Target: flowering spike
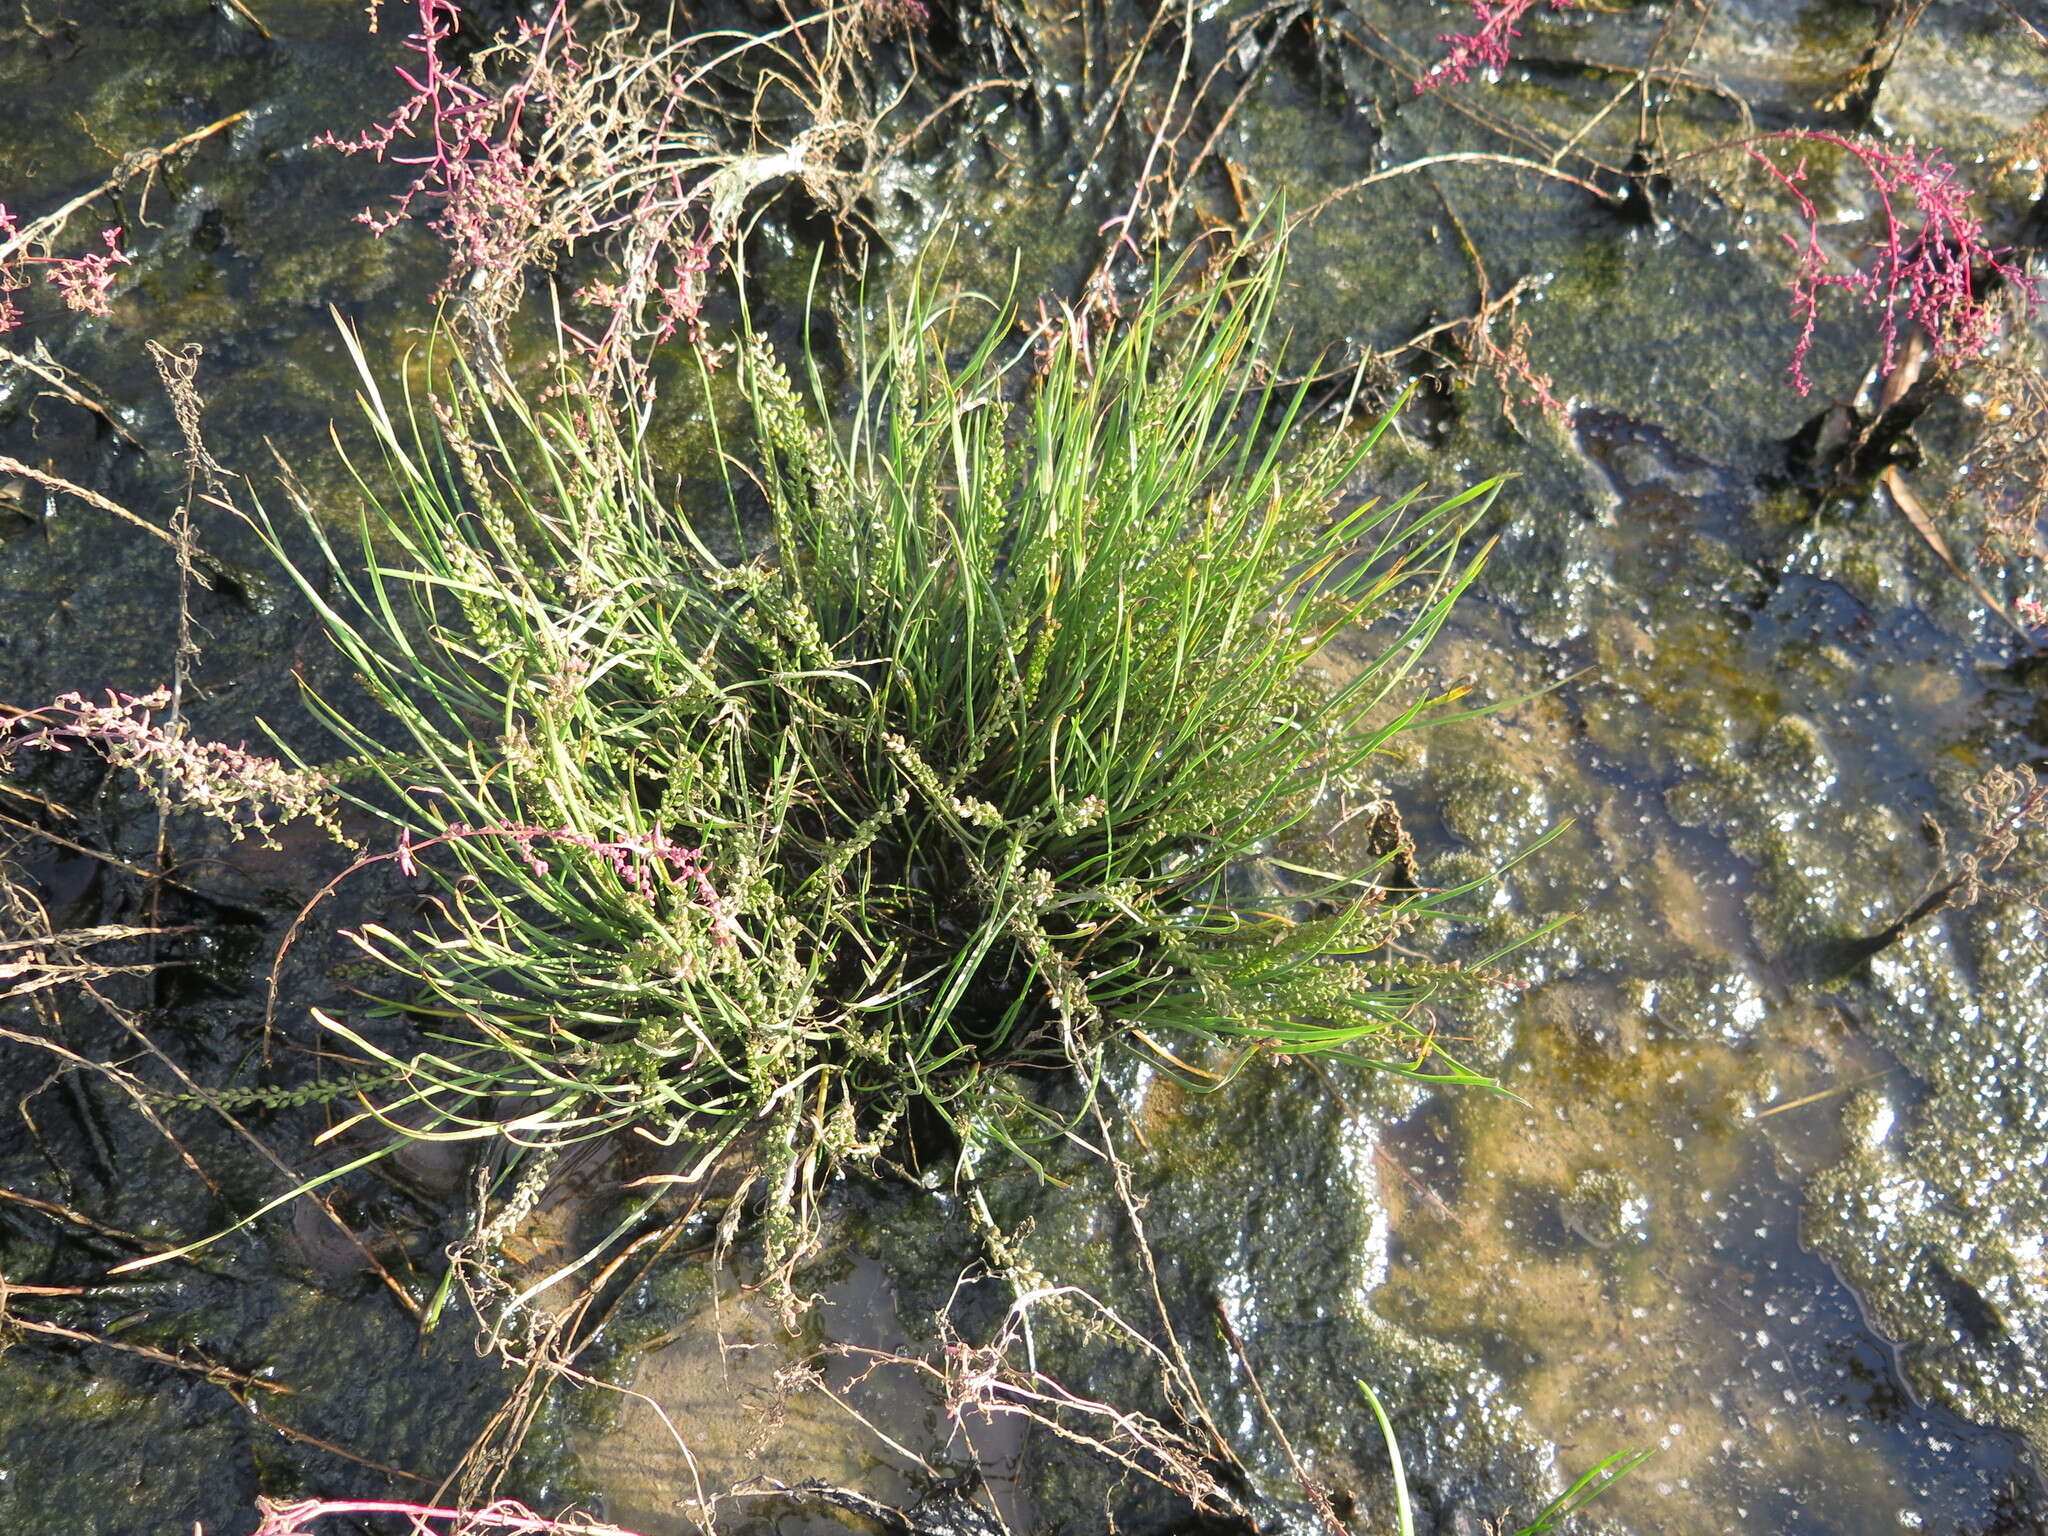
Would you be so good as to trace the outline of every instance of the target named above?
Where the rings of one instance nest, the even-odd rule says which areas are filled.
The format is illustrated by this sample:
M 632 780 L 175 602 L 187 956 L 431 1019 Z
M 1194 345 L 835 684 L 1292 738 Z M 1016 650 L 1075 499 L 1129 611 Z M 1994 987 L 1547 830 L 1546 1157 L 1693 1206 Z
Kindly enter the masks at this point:
M 269 843 L 273 821 L 304 816 L 339 838 L 333 802 L 334 779 L 315 770 L 295 768 L 236 746 L 197 740 L 180 723 L 167 727 L 156 725 L 151 713 L 170 704 L 170 690 L 161 688 L 143 696 L 108 691 L 106 704 L 93 703 L 77 692 L 63 694 L 46 708 L 19 716 L 0 737 L 0 768 L 21 748 L 68 752 L 72 742 L 86 742 L 98 748 L 114 765 L 134 772 L 162 809 L 190 809 L 210 814 L 241 835 L 252 830 Z

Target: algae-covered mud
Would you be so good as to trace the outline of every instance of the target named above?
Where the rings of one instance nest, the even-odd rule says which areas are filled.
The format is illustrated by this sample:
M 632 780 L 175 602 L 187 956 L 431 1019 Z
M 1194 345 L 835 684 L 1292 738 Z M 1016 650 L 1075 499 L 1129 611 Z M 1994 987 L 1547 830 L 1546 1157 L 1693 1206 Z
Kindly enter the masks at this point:
M 1886 404 L 1875 314 L 1824 288 L 1802 396 L 1787 376 L 1802 328 L 1789 296 L 1806 219 L 1749 145 L 1796 128 L 1946 153 L 2008 264 L 2031 259 L 2048 58 L 2023 5 L 1530 8 L 1506 71 L 1418 92 L 1464 6 L 1368 3 L 1065 11 L 963 0 L 879 41 L 861 66 L 901 125 L 876 138 L 852 217 L 764 185 L 744 245 L 748 293 L 767 326 L 796 335 L 816 248 L 873 262 L 866 301 L 880 309 L 934 232 L 975 285 L 1087 309 L 1131 277 L 1125 239 L 1301 212 L 1282 309 L 1292 366 L 1329 368 L 1332 417 L 1362 362 L 1368 406 L 1416 385 L 1366 472 L 1379 492 L 1511 475 L 1481 530 L 1498 548 L 1423 666 L 1498 710 L 1405 742 L 1383 774 L 1430 887 L 1485 877 L 1442 942 L 1499 972 L 1500 983 L 1433 1013 L 1444 1047 L 1512 1091 L 1427 1090 L 1354 1068 L 1259 1059 L 1212 1094 L 1126 1060 L 1104 1087 L 1127 1171 L 1062 1145 L 1036 1170 L 977 1146 L 964 1176 L 933 1150 L 832 1187 L 802 1310 L 768 1295 L 744 1208 L 683 1232 L 621 1293 L 493 1490 L 653 1535 L 691 1529 L 713 1495 L 728 1530 L 875 1529 L 850 1488 L 940 1528 L 1058 1533 L 1215 1529 L 1146 1477 L 1195 1409 L 1161 1364 L 1184 1366 L 1235 1466 L 1216 1474 L 1259 1529 L 1394 1529 L 1388 1458 L 1357 1381 L 1389 1405 L 1423 1532 L 1511 1531 L 1607 1454 L 1655 1453 L 1580 1521 L 1642 1532 L 2035 1532 L 2048 1520 L 2048 988 L 2024 869 L 1970 907 L 1928 904 L 1982 827 L 1971 786 L 2047 751 L 2026 561 L 1984 562 L 1986 426 L 2025 409 L 2041 316 L 2016 319 L 1993 354 Z M 465 1155 L 423 1156 L 341 1189 L 336 1214 L 281 1213 L 186 1263 L 107 1279 L 113 1265 L 224 1226 L 287 1187 L 260 1147 L 316 1159 L 317 1105 L 257 1106 L 242 1135 L 176 1099 L 172 1066 L 207 1084 L 239 1079 L 261 1052 L 269 962 L 299 906 L 349 859 L 296 827 L 277 851 L 176 822 L 175 882 L 138 882 L 160 853 L 154 808 L 82 753 L 25 774 L 0 810 L 62 835 L 5 855 L 62 928 L 150 925 L 161 971 L 7 1001 L 0 1167 L 0 1528 L 246 1534 L 258 1495 L 430 1500 L 524 1380 L 487 1353 L 459 1297 L 425 1330 L 473 1170 Z M 353 220 L 411 173 L 317 144 L 393 108 L 413 10 L 340 4 L 68 4 L 0 29 L 0 202 L 23 223 L 106 181 L 122 160 L 234 118 L 74 218 L 67 253 L 123 231 L 109 313 L 75 314 L 37 280 L 0 358 L 0 454 L 170 526 L 189 483 L 177 422 L 144 343 L 197 344 L 212 457 L 267 486 L 274 443 L 338 527 L 354 503 L 325 431 L 360 440 L 334 305 L 390 376 L 433 313 L 447 253 L 418 222 L 377 235 Z M 164 541 L 13 470 L 0 472 L 0 702 L 167 683 L 185 606 L 194 644 L 188 710 L 202 734 L 318 749 L 294 676 L 340 676 L 306 609 L 233 516 L 197 502 L 198 578 Z M 406 891 L 371 879 L 292 953 L 277 1049 L 307 1049 L 306 1009 L 341 1005 L 361 979 L 336 927 L 405 917 Z M 1817 140 L 1770 144 L 1846 271 L 1882 226 L 1878 193 L 1851 154 Z M 599 1231 L 644 1169 L 629 1153 L 563 1173 L 547 1208 Z M 1066 1390 L 1069 1437 L 999 1411 L 990 1339 Z M 1321 832 L 1369 857 L 1386 821 L 1334 804 Z M 141 1063 L 169 1097 L 137 1106 L 87 1062 Z M 538 281 L 510 352 L 546 346 L 550 312 Z M 465 46 L 514 26 L 517 8 L 474 7 Z M 709 486 L 716 468 L 682 446 L 669 478 Z M 1355 636 L 1321 658 L 1340 680 L 1371 651 Z M 706 22 L 768 31 L 770 15 L 737 6 Z M 655 440 L 702 442 L 679 404 Z

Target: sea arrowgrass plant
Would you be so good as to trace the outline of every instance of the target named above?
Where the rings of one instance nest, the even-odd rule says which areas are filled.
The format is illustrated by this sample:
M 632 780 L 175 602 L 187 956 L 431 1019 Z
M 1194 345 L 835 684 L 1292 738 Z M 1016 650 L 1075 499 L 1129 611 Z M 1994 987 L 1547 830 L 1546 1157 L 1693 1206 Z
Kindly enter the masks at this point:
M 315 693 L 310 704 L 347 750 L 337 792 L 390 830 L 370 857 L 423 887 L 427 915 L 413 928 L 365 924 L 349 937 L 390 975 L 376 1007 L 420 1022 L 419 1049 L 402 1052 L 356 1017 L 321 1021 L 392 1083 L 363 1109 L 401 1137 L 496 1138 L 544 1148 L 624 1129 L 693 1151 L 699 1169 L 743 1136 L 767 1181 L 770 1238 L 792 1252 L 819 1171 L 880 1148 L 914 1104 L 1017 1147 L 1068 1122 L 1076 1098 L 1034 1091 L 1046 1068 L 1093 1082 L 1105 1046 L 1122 1040 L 1173 1072 L 1196 1054 L 1221 1076 L 1256 1053 L 1351 1057 L 1438 1079 L 1477 1080 L 1434 1052 L 1421 1005 L 1459 973 L 1398 943 L 1459 893 L 1394 889 L 1381 864 L 1312 875 L 1313 825 L 1342 792 L 1366 793 L 1374 759 L 1399 735 L 1457 706 L 1416 686 L 1413 665 L 1479 566 L 1461 545 L 1493 482 L 1441 499 L 1358 500 L 1349 490 L 1375 438 L 1312 415 L 1308 385 L 1282 387 L 1273 373 L 1277 254 L 1186 280 L 1165 270 L 1108 335 L 1060 329 L 1034 348 L 1006 304 L 942 296 L 925 278 L 855 348 L 850 406 L 840 409 L 807 359 L 808 400 L 764 337 L 743 334 L 730 372 L 752 435 L 727 453 L 729 506 L 710 518 L 663 495 L 641 424 L 570 390 L 541 408 L 454 371 L 430 400 L 388 403 L 357 352 L 385 476 L 345 554 L 306 508 L 320 559 L 292 574 L 378 710 L 366 719 Z M 1253 858 L 1288 859 L 1303 888 L 1278 894 L 1248 876 Z M 1340 636 L 1371 653 L 1333 682 L 1319 663 Z M 257 514 L 281 559 L 283 532 Z
M 1559 1523 L 1578 1513 L 1613 1488 L 1651 1456 L 1649 1450 L 1631 1450 L 1610 1454 L 1576 1478 L 1562 1493 L 1545 1505 L 1529 1523 L 1519 1528 L 1514 1536 L 1548 1536 L 1559 1528 Z M 1373 1418 L 1389 1460 L 1394 1500 L 1393 1536 L 1417 1536 L 1413 1510 L 1408 1490 L 1405 1463 L 1388 1412 L 1373 1388 L 1361 1378 L 1356 1382 Z M 1506 1523 L 1502 1521 L 1491 1528 L 1498 1529 Z

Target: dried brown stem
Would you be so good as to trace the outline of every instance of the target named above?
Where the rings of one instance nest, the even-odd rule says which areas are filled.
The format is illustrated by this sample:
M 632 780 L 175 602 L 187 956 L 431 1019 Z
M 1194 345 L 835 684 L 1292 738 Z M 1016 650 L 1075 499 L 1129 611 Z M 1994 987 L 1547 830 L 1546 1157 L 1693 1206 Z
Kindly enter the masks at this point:
M 1585 179 L 1539 161 L 1517 156 L 1481 151 L 1456 151 L 1423 156 L 1373 173 L 1335 190 L 1296 216 L 1296 222 L 1309 223 L 1332 205 L 1370 186 L 1399 177 L 1420 173 L 1438 165 L 1455 164 L 1491 164 L 1527 171 L 1573 186 L 1594 196 L 1604 203 L 1617 202 L 1617 195 Z
M 243 109 L 155 149 L 125 157 L 112 175 L 95 187 L 69 200 L 57 209 L 20 227 L 10 238 L 0 242 L 0 264 L 56 235 L 72 216 L 105 195 L 118 190 L 139 175 L 150 172 L 168 158 L 242 121 L 249 113 Z
M 139 528 L 176 549 L 182 547 L 176 535 L 161 528 L 101 494 L 44 470 L 39 470 L 11 457 L 0 455 L 0 473 L 19 475 L 50 490 L 73 497 L 95 508 L 112 514 Z
M 100 419 L 123 441 L 139 451 L 145 447 L 109 407 L 71 382 L 69 371 L 50 358 L 38 342 L 38 356 L 28 356 L 0 345 L 0 363 L 19 368 L 40 379 L 59 396 Z
M 1310 1477 L 1277 1416 L 1272 1409 L 1244 1344 L 1222 1303 L 1218 1301 L 1213 1308 L 1221 1331 L 1244 1371 L 1255 1401 L 1265 1422 L 1279 1444 L 1300 1487 L 1332 1536 L 1353 1536 L 1337 1515 L 1324 1490 Z
M 258 1391 L 295 1396 L 293 1389 L 283 1384 L 238 1372 L 217 1363 L 195 1361 L 151 1347 L 108 1338 L 44 1320 L 26 1318 L 4 1309 L 7 1294 L 19 1290 L 0 1279 L 0 1327 L 120 1352 L 157 1364 L 201 1377 L 242 1399 L 241 1393 Z

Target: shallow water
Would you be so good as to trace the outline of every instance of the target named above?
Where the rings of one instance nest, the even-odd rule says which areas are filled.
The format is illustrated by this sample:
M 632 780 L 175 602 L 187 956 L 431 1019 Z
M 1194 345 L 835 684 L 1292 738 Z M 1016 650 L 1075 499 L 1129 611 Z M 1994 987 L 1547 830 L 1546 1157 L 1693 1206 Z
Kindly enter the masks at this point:
M 1210 1098 L 1133 1071 L 1118 1086 L 1165 1293 L 1211 1403 L 1282 1527 L 1311 1520 L 1244 1375 L 1208 1319 L 1226 1308 L 1297 1451 L 1376 1531 L 1386 1525 L 1385 1457 L 1352 1383 L 1366 1376 L 1392 1407 L 1428 1529 L 1471 1532 L 1613 1450 L 1658 1452 L 1602 1509 L 1639 1531 L 2041 1530 L 2037 1461 L 2048 1449 L 2044 996 L 2025 918 L 1995 909 L 1933 920 L 1861 968 L 1852 949 L 1913 904 L 1934 868 L 1921 815 L 1954 820 L 1973 772 L 2041 754 L 2037 674 L 1880 495 L 1816 501 L 1789 486 L 1784 441 L 1872 360 L 1868 329 L 1834 310 L 1820 331 L 1812 399 L 1788 389 L 1783 211 L 1680 184 L 1650 227 L 1623 222 L 1570 188 L 1494 168 L 1451 164 L 1339 202 L 1296 240 L 1288 313 L 1301 355 L 1386 346 L 1473 306 L 1476 251 L 1495 297 L 1526 276 L 1529 355 L 1576 410 L 1565 425 L 1522 403 L 1510 428 L 1489 382 L 1411 407 L 1369 471 L 1381 488 L 1514 471 L 1491 517 L 1501 548 L 1430 665 L 1515 704 L 1429 738 L 1388 769 L 1433 882 L 1492 869 L 1570 820 L 1457 935 L 1477 955 L 1566 911 L 1576 920 L 1515 958 L 1516 986 L 1440 1025 L 1525 1102 L 1264 1067 Z M 274 42 L 217 8 L 72 5 L 65 30 L 14 31 L 0 56 L 6 203 L 40 210 L 103 172 L 76 109 L 109 146 L 151 145 L 246 105 L 253 117 L 162 180 L 134 277 L 108 323 L 37 311 L 30 324 L 154 449 L 144 457 L 15 376 L 0 406 L 0 448 L 156 511 L 183 485 L 142 339 L 202 340 L 215 455 L 253 470 L 269 434 L 337 501 L 320 431 L 352 390 L 323 308 L 337 302 L 392 357 L 440 273 L 420 232 L 376 240 L 347 222 L 394 174 L 308 145 L 386 94 L 400 26 L 366 40 L 356 5 L 259 5 Z M 795 1339 L 700 1256 L 677 1261 L 630 1299 L 605 1371 L 666 1408 L 698 1470 L 648 1405 L 598 1390 L 559 1406 L 514 1482 L 530 1499 L 578 1491 L 647 1536 L 680 1528 L 696 1485 L 822 1476 L 898 1501 L 980 1462 L 1019 1531 L 1161 1530 L 1180 1519 L 1043 1436 L 957 1438 L 923 1386 L 827 1364 L 827 1398 L 790 1376 L 823 1344 L 915 1348 L 980 1247 L 951 1194 L 860 1184 L 842 1192 L 809 1330 Z M 253 1423 L 225 1392 L 132 1361 L 25 1340 L 0 1359 L 0 1518 L 12 1529 L 245 1530 L 253 1493 L 384 1489 L 380 1475 Z M 87 1321 L 292 1383 L 291 1422 L 362 1455 L 438 1478 L 497 1400 L 492 1368 L 449 1331 L 418 1357 L 409 1319 L 311 1234 L 276 1231 L 208 1274 L 106 1299 Z M 1426 54 L 1450 10 L 1357 2 L 1282 40 L 1216 141 L 1249 196 L 1300 205 L 1413 154 L 1496 146 L 1458 103 L 1515 118 L 1537 139 L 1608 106 L 1627 78 L 1580 61 L 1644 58 L 1686 14 L 1650 6 L 1539 18 L 1509 80 L 1419 101 L 1373 54 Z M 1117 10 L 1085 42 L 1054 15 L 1008 13 L 1048 84 L 918 148 L 876 203 L 876 226 L 907 249 L 948 205 L 992 284 L 1021 247 L 1023 291 L 1070 292 L 1103 247 L 1166 98 L 1175 49 L 1156 49 L 1101 160 L 1087 167 Z M 158 550 L 38 497 L 0 532 L 0 693 L 12 701 L 161 680 L 174 586 Z M 269 1192 L 220 1137 L 192 1130 L 233 1175 L 218 1199 L 191 1183 L 164 1147 L 85 1086 L 41 1117 L 60 1162 L 115 1149 L 115 1165 L 69 1188 L 15 1125 L 0 1133 L 6 1187 L 88 1205 L 109 1225 L 191 1233 Z M 1995 12 L 1943 6 L 1924 18 L 1880 95 L 1880 122 L 1972 164 L 2043 105 L 2048 70 Z M 247 578 L 202 597 L 204 726 L 232 739 L 297 716 L 288 662 L 320 660 L 236 527 L 218 518 L 201 535 Z M 246 1048 L 248 970 L 319 865 L 297 849 L 219 869 L 206 935 L 209 986 L 152 1000 L 194 1060 L 224 1075 Z M 1864 6 L 1722 9 L 1687 67 L 1748 99 L 1763 128 L 1794 120 L 1855 60 L 1870 21 Z M 1074 1156 L 1059 1188 L 990 1168 L 990 1208 L 1038 1268 L 1144 1313 L 1125 1225 L 1100 1169 Z M 8 1218 L 0 1258 L 14 1283 L 81 1281 L 122 1251 Z M 1055 1372 L 1099 1395 L 1151 1400 L 1142 1362 L 1081 1330 L 1047 1330 Z M 428 1191 L 380 1196 L 408 1239 L 406 1283 L 430 1288 L 440 1209 Z M 1657 105 L 1675 147 L 1735 131 L 1726 96 L 1690 90 Z M 1960 455 L 1955 410 L 1935 408 L 1911 480 L 1935 504 Z M 57 863 L 45 872 L 78 921 L 118 915 L 112 889 Z M 111 798 L 95 831 L 119 849 L 146 850 L 152 819 Z M 755 257 L 764 290 L 786 296 L 804 262 L 767 233 Z M 836 1524 L 831 1512 L 767 1503 L 731 1511 L 748 1528 Z M 42 1058 L 10 1056 L 13 1095 L 47 1076 Z M 1190 194 L 1197 213 L 1230 213 L 1225 179 Z M 339 953 L 306 960 L 301 985 L 324 993 Z M 77 1044 L 119 1048 L 103 1025 L 76 1015 Z M 2009 185 L 1996 209 L 2010 237 L 2028 208 Z

